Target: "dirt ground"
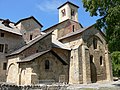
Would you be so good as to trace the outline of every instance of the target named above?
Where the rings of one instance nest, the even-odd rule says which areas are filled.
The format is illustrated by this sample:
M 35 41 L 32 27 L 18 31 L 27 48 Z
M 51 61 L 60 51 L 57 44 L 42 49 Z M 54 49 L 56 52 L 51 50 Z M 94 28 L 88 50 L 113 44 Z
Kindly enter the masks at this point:
M 70 90 L 120 90 L 120 80 L 118 81 L 109 82 L 99 83 L 86 84 L 72 85 L 68 86 L 67 89 Z

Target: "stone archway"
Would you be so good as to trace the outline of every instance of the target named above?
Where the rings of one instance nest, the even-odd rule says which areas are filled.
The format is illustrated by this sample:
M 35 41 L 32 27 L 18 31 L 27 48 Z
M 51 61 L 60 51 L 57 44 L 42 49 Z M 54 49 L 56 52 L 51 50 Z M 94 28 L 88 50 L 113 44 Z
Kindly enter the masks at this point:
M 8 68 L 8 71 L 7 82 L 11 83 L 15 83 L 16 85 L 17 81 L 17 66 L 13 63 L 11 63 Z
M 26 77 L 25 72 L 26 74 L 25 69 L 21 69 L 19 75 L 19 83 L 20 85 L 24 85 L 26 82 L 25 83 L 26 79 L 25 75 Z
M 93 55 L 90 55 L 90 64 L 91 76 L 91 81 L 92 83 L 96 83 L 97 81 L 97 74 L 96 67 L 94 63 L 94 59 Z

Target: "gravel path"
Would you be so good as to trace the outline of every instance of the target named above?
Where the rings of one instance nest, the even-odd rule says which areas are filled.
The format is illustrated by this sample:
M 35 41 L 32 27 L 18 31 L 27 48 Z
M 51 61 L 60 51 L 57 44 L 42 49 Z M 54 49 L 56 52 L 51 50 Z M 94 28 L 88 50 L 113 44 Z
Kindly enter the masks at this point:
M 66 88 L 69 90 L 120 90 L 120 80 L 118 81 L 111 82 L 99 83 L 85 84 L 80 84 L 76 85 L 75 83 L 75 85 L 71 85 Z

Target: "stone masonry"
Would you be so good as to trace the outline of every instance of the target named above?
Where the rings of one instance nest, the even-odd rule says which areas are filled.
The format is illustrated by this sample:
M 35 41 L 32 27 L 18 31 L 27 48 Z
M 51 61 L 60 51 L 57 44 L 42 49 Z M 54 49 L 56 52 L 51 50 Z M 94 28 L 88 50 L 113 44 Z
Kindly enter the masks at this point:
M 43 31 L 40 31 L 43 26 L 32 16 L 24 19 L 19 20 L 16 24 L 8 20 L 4 21 L 6 20 L 1 19 L 0 22 L 0 35 L 1 33 L 0 42 L 0 80 L 9 83 L 17 85 L 28 85 L 43 84 L 55 83 L 84 84 L 100 82 L 108 81 L 108 82 L 112 81 L 112 67 L 111 63 L 110 56 L 104 34 L 102 31 L 96 29 L 94 25 L 92 25 L 88 27 L 83 27 L 78 21 L 78 6 L 68 1 L 59 7 L 58 6 L 59 14 L 59 23 L 56 24 Z

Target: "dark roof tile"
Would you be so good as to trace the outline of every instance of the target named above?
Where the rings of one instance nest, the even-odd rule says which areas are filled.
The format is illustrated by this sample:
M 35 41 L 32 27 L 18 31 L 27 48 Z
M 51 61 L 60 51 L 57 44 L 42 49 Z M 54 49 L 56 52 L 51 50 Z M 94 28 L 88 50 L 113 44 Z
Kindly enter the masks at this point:
M 62 40 L 69 37 L 79 34 L 89 29 L 90 28 L 95 26 L 95 24 L 94 24 L 90 26 L 85 28 L 81 28 L 80 30 L 76 30 L 75 32 L 68 33 L 68 34 L 62 37 L 58 38 L 58 40 Z M 106 35 L 100 30 L 99 30 L 104 37 Z
M 70 4 L 78 8 L 80 7 L 68 1 L 67 2 L 63 4 L 56 9 L 58 9 L 65 5 L 66 4 Z
M 23 63 L 32 61 L 41 56 L 49 52 L 50 52 L 57 57 L 59 61 L 63 63 L 63 65 L 67 65 L 68 63 L 56 54 L 54 51 L 50 50 L 46 50 L 46 51 L 36 53 L 29 56 L 17 62 L 18 63 Z
M 43 31 L 44 32 L 46 32 L 52 28 L 56 27 L 63 24 L 64 23 L 68 21 L 71 21 L 77 23 L 83 28 L 83 27 L 80 23 L 70 19 L 68 19 L 64 21 L 56 24 L 50 27 Z
M 15 55 L 20 53 L 34 44 L 45 37 L 52 33 L 52 32 L 53 31 L 49 32 L 38 37 L 27 44 L 21 48 L 5 56 L 8 56 L 6 57 L 10 56 Z
M 40 56 L 50 51 L 51 50 L 47 50 L 45 51 L 36 53 L 29 56 L 17 62 L 18 63 L 27 62 L 31 61 Z

